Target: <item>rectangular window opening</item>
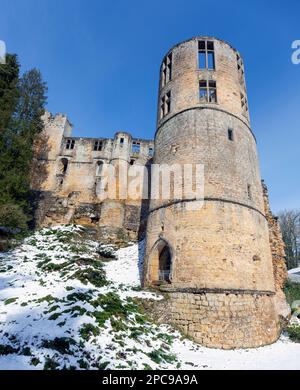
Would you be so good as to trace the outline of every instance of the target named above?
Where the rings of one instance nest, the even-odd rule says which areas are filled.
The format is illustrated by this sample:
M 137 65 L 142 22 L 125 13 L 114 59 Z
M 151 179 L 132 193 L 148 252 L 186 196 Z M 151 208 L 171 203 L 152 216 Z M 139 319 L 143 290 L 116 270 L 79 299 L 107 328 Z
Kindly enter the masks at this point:
M 248 184 L 247 189 L 248 195 L 248 199 L 251 200 L 252 200 L 252 188 L 250 184 Z
M 69 150 L 73 150 L 75 146 L 75 140 L 73 139 L 68 139 L 66 142 L 66 149 Z
M 166 115 L 170 113 L 171 109 L 171 92 L 170 90 L 167 94 L 162 97 L 161 102 L 160 108 L 161 114 L 161 118 L 162 118 Z
M 94 151 L 100 151 L 102 150 L 103 142 L 101 141 L 95 141 L 94 144 Z
M 140 143 L 136 142 L 133 142 L 132 145 L 132 153 L 135 154 L 139 154 L 140 152 Z
M 215 61 L 214 52 L 208 52 L 208 63 L 207 68 L 210 70 L 214 70 L 215 68 Z
M 234 141 L 234 133 L 232 129 L 228 129 L 228 138 L 230 141 Z
M 172 78 L 172 53 L 171 53 L 167 56 L 166 56 L 164 60 L 162 65 L 161 82 L 161 86 L 164 87 Z
M 199 69 L 215 70 L 215 61 L 214 42 L 212 41 L 199 41 L 198 44 L 198 55 Z

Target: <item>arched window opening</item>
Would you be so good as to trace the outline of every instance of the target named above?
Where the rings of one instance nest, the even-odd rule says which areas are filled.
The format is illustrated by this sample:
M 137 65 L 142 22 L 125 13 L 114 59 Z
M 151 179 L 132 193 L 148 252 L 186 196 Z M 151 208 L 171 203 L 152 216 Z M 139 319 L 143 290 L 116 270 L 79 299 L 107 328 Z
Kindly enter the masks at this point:
M 96 176 L 101 176 L 103 168 L 103 161 L 98 161 L 97 163 Z
M 170 282 L 171 266 L 171 253 L 169 248 L 166 244 L 161 251 L 159 255 L 159 281 L 161 281 Z
M 66 174 L 68 167 L 68 159 L 64 158 L 62 158 L 61 161 L 61 172 L 63 175 Z

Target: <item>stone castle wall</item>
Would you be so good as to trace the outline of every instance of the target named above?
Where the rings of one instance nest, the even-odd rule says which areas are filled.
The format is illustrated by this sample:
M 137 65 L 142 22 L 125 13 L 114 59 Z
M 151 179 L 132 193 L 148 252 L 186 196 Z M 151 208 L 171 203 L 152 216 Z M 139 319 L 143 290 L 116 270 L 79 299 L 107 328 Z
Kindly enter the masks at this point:
M 36 159 L 35 169 L 32 176 L 32 187 L 36 196 L 36 220 L 38 226 L 47 226 L 57 224 L 75 223 L 93 226 L 109 236 L 117 235 L 132 238 L 137 238 L 141 226 L 145 225 L 147 205 L 140 199 L 121 199 L 118 180 L 116 178 L 116 198 L 104 200 L 98 198 L 99 187 L 101 183 L 101 171 L 99 171 L 99 163 L 109 163 L 115 166 L 117 172 L 120 161 L 127 166 L 134 165 L 147 166 L 152 157 L 154 146 L 154 141 L 132 138 L 130 134 L 123 132 L 116 133 L 114 139 L 96 138 L 86 138 L 72 137 L 72 126 L 66 116 L 60 115 L 53 116 L 47 112 L 44 117 L 45 129 L 36 147 L 35 159 Z M 94 150 L 96 142 L 101 142 L 101 150 Z M 139 150 L 133 149 L 134 143 L 139 145 Z M 71 141 L 75 142 L 73 148 L 68 147 Z M 63 165 L 67 163 L 67 168 Z
M 66 116 L 45 114 L 45 130 L 36 144 L 35 169 L 32 173 L 32 188 L 36 196 L 36 221 L 39 226 L 70 223 L 89 225 L 97 229 L 102 240 L 136 239 L 146 232 L 146 247 L 143 284 L 147 287 L 158 286 L 169 294 L 172 322 L 197 341 L 210 347 L 226 348 L 254 347 L 272 343 L 279 337 L 283 319 L 289 314 L 282 289 L 286 279 L 284 247 L 278 222 L 271 212 L 266 188 L 261 182 L 256 140 L 250 125 L 243 60 L 238 52 L 225 42 L 213 38 L 202 37 L 189 40 L 175 46 L 168 52 L 162 64 L 155 140 L 134 139 L 127 132 L 117 132 L 113 139 L 72 137 L 72 126 Z M 121 183 L 116 179 L 117 195 L 114 199 L 99 200 L 98 193 L 102 180 L 98 165 L 104 162 L 111 163 L 119 172 L 122 164 L 146 167 L 149 173 L 152 165 L 199 164 L 204 167 L 203 200 L 197 203 L 191 195 L 184 195 L 182 200 L 171 197 L 165 199 L 121 198 L 120 193 Z M 215 66 L 211 69 L 199 69 L 199 42 L 213 44 Z M 215 89 L 216 99 L 204 100 L 199 89 L 204 81 Z M 162 254 L 165 263 L 169 257 L 168 279 L 160 280 L 166 270 L 161 268 Z M 150 175 L 148 182 L 153 190 L 157 184 Z M 101 142 L 101 150 L 95 150 L 95 142 Z M 190 184 L 194 185 L 194 178 L 190 178 Z M 73 141 L 74 147 L 68 147 Z
M 271 344 L 279 337 L 280 331 L 280 327 L 273 300 L 272 294 L 267 294 L 239 292 L 234 291 L 222 292 L 213 291 L 211 292 L 204 292 L 195 294 L 182 292 L 170 294 L 173 322 L 196 341 L 203 345 L 214 348 L 230 349 L 239 348 L 250 348 L 254 346 L 261 346 Z
M 160 84 L 154 164 L 200 164 L 204 166 L 204 204 L 191 210 L 194 199 L 187 197 L 180 201 L 160 199 L 151 200 L 148 219 L 144 277 L 144 286 L 162 285 L 162 289 L 169 292 L 173 320 L 183 331 L 203 344 L 212 347 L 231 348 L 260 346 L 277 340 L 280 330 L 280 319 L 275 300 L 276 292 L 269 230 L 270 225 L 266 215 L 264 194 L 261 182 L 256 142 L 250 123 L 243 63 L 240 54 L 225 42 L 213 38 L 199 37 L 175 46 L 168 52 L 161 69 L 163 79 Z M 199 48 L 202 41 L 213 45 L 215 61 L 214 69 L 199 69 Z M 169 280 L 162 280 L 160 255 L 169 250 L 171 261 Z M 216 89 L 216 99 L 204 100 L 200 90 L 203 80 Z M 172 80 L 164 81 L 164 66 L 172 61 Z M 161 106 L 167 97 L 169 105 L 166 113 Z

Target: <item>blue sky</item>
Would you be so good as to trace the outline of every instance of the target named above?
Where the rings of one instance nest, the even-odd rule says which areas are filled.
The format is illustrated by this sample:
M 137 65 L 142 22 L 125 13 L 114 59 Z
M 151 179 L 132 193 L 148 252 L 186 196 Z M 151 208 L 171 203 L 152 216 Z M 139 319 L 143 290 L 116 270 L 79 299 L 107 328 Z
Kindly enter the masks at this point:
M 262 175 L 269 187 L 272 207 L 276 212 L 285 208 L 300 208 L 299 152 L 300 140 L 299 118 L 300 102 L 300 67 L 291 63 L 291 42 L 300 38 L 299 20 L 300 10 L 300 0 L 279 1 L 263 0 L 222 0 L 207 1 L 199 0 L 122 0 L 0 0 L 0 39 L 6 42 L 8 51 L 18 53 L 23 71 L 35 67 L 40 69 L 49 87 L 48 109 L 53 113 L 66 112 L 75 126 L 74 135 L 111 137 L 116 130 L 125 130 L 138 137 L 152 138 L 155 130 L 159 64 L 167 50 L 176 43 L 197 35 L 212 35 L 226 40 L 238 49 L 244 57 L 252 126 L 258 140 Z

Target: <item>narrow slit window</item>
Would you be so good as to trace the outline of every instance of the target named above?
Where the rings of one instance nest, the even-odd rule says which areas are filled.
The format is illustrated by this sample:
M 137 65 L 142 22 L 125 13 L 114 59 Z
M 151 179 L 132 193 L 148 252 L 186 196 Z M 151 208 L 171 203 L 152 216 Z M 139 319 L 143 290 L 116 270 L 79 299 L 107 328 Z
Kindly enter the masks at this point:
M 169 91 L 166 95 L 166 114 L 170 113 L 171 109 L 171 92 Z
M 228 139 L 233 142 L 234 140 L 234 133 L 232 129 L 228 129 Z
M 154 153 L 154 149 L 151 147 L 149 147 L 148 155 L 152 157 L 153 157 Z
M 247 187 L 248 199 L 251 200 L 252 200 L 252 188 L 250 184 L 249 183 Z
M 120 138 L 120 144 L 123 145 L 124 143 L 124 138 Z
M 161 100 L 161 107 L 160 105 L 161 113 L 161 117 L 162 119 L 165 115 L 165 96 L 163 96 L 163 98 Z

